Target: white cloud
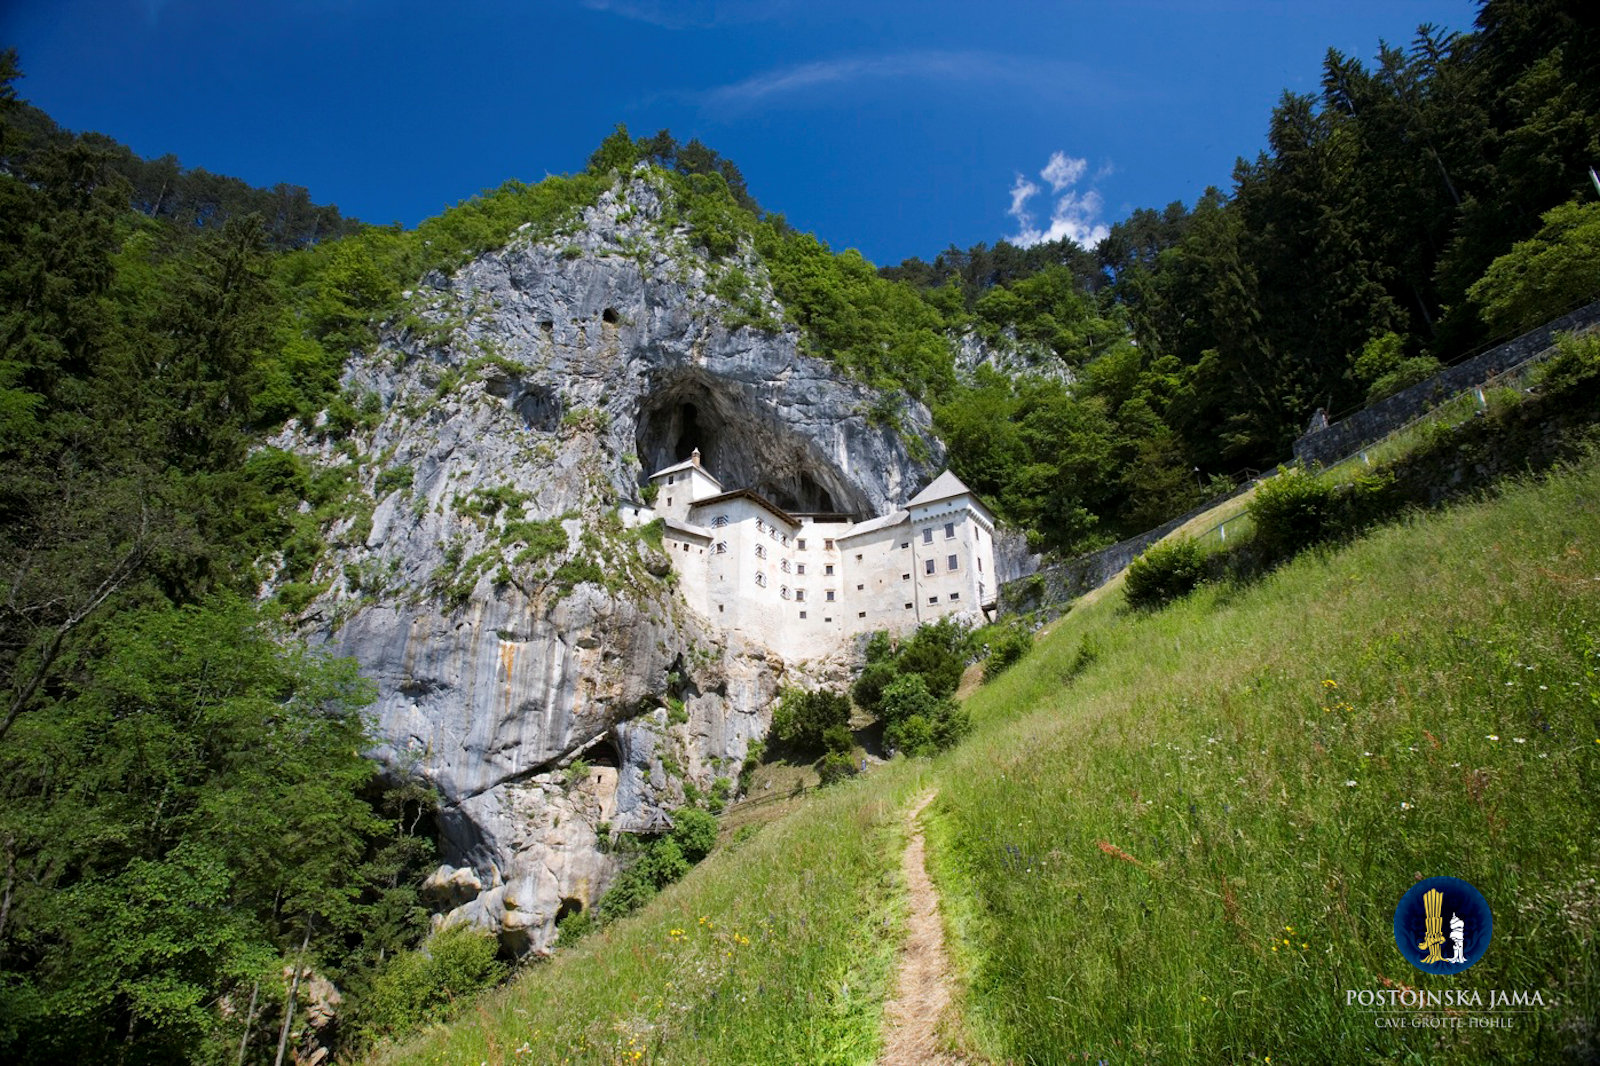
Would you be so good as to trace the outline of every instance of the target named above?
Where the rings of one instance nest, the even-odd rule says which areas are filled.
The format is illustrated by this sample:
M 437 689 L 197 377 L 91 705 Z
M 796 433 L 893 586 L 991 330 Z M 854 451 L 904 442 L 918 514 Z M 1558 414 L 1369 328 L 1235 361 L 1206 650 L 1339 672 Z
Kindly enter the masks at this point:
M 1102 220 L 1103 200 L 1098 190 L 1091 188 L 1080 191 L 1075 189 L 1087 170 L 1087 159 L 1067 156 L 1064 151 L 1055 151 L 1038 175 L 1050 184 L 1053 201 L 1048 228 L 1036 227 L 1034 213 L 1029 210 L 1029 202 L 1042 191 L 1039 186 L 1018 173 L 1010 191 L 1011 205 L 1007 214 L 1017 221 L 1018 233 L 1008 239 L 1017 246 L 1028 247 L 1045 242 L 1068 238 L 1085 248 L 1092 248 L 1109 234 L 1109 226 Z M 1096 178 L 1109 173 L 1109 162 L 1097 172 Z
M 823 90 L 842 85 L 872 82 L 894 85 L 910 81 L 931 82 L 940 86 L 969 85 L 994 87 L 1024 93 L 1037 98 L 1063 102 L 1091 97 L 1100 101 L 1118 97 L 1118 91 L 1084 65 L 1068 62 L 1034 60 L 985 51 L 920 50 L 894 53 L 833 58 L 766 70 L 737 82 L 687 95 L 705 110 L 733 115 L 788 100 L 808 101 Z

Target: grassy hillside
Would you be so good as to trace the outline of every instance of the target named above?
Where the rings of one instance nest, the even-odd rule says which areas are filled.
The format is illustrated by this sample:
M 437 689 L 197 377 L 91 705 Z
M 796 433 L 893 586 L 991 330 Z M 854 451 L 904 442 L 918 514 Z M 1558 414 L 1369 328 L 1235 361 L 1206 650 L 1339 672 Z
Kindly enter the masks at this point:
M 1016 667 L 968 699 L 976 730 L 965 744 L 931 763 L 897 764 L 829 793 L 706 863 L 650 907 L 535 971 L 463 1020 L 393 1059 L 402 1062 L 869 1062 L 875 1055 L 879 1010 L 891 977 L 900 809 L 920 790 L 937 788 L 929 842 L 961 977 L 966 1027 L 975 1046 L 996 1062 L 1262 1061 L 1403 1062 L 1555 1061 L 1594 1046 L 1600 1007 L 1600 859 L 1600 462 L 1592 460 L 1543 484 L 1513 486 L 1502 497 L 1389 527 L 1341 551 L 1308 555 L 1250 587 L 1211 587 L 1156 615 L 1131 614 L 1113 594 L 1071 613 Z M 1428 978 L 1398 956 L 1389 931 L 1395 901 L 1419 876 L 1463 876 L 1485 893 L 1495 913 L 1494 941 L 1482 963 L 1458 978 Z M 1558 1005 L 1499 1031 L 1389 1031 L 1346 1002 L 1344 990 L 1398 987 L 1539 990 Z

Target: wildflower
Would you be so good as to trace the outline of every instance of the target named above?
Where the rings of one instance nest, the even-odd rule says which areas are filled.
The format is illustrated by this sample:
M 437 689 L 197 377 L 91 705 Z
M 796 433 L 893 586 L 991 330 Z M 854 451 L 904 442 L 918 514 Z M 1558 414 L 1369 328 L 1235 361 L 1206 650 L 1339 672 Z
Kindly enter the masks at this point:
M 1525 743 L 1525 738 L 1521 737 L 1513 737 L 1514 743 L 1521 744 Z
M 1333 679 L 1324 679 L 1321 684 L 1328 689 L 1334 689 L 1338 687 L 1338 683 Z
M 1348 780 L 1345 782 L 1345 786 L 1351 788 L 1357 787 L 1357 781 L 1353 780 Z
M 1412 804 L 1405 801 L 1401 801 L 1400 807 L 1403 811 L 1408 810 L 1412 808 Z
M 1285 925 L 1285 931 L 1292 934 L 1294 931 L 1292 926 Z
M 1489 735 L 1486 735 L 1486 739 L 1496 742 L 1500 739 L 1498 735 L 1493 734 Z
M 1308 943 L 1303 942 L 1301 946 L 1303 951 L 1308 949 Z
M 1365 751 L 1362 753 L 1363 757 L 1371 757 L 1372 753 L 1369 751 Z

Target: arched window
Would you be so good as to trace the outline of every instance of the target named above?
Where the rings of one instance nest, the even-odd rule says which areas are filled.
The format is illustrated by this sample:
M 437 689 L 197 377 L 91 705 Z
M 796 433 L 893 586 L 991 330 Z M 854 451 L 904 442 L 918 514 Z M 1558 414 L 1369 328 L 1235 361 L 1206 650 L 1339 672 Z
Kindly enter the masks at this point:
M 763 559 L 767 558 L 767 551 L 765 545 L 757 544 L 755 548 L 755 553 L 757 558 Z
M 785 600 L 789 599 L 789 589 L 787 585 L 780 586 L 780 596 Z
M 714 554 L 726 554 L 728 550 L 728 544 L 724 541 L 720 541 L 715 544 L 714 549 Z
M 758 517 L 756 523 L 756 528 L 759 533 L 765 531 L 766 527 L 764 520 Z
M 785 573 L 789 573 L 791 570 L 791 562 L 786 558 L 781 561 L 781 570 Z
M 759 586 L 764 588 L 767 584 L 767 579 L 765 573 L 758 571 L 755 576 L 755 583 Z

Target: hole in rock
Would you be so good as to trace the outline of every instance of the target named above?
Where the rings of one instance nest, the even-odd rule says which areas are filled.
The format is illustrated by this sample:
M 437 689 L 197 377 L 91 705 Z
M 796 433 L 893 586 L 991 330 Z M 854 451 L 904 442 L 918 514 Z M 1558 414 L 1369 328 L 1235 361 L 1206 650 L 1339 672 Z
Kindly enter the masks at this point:
M 606 307 L 602 313 L 602 319 L 604 323 L 611 324 L 618 324 L 620 316 L 614 308 Z
M 551 432 L 559 427 L 563 413 L 560 397 L 554 390 L 543 386 L 531 386 L 518 397 L 513 405 L 515 410 L 529 428 L 543 432 Z
M 570 897 L 563 899 L 555 915 L 555 924 L 559 926 L 565 919 L 573 915 L 581 914 L 584 908 L 581 900 Z
M 751 489 L 791 514 L 841 514 L 861 517 L 873 513 L 868 499 L 811 440 L 784 425 L 741 385 L 723 380 L 703 371 L 680 369 L 655 377 L 636 422 L 636 449 L 642 465 L 641 484 L 654 472 L 689 458 L 698 447 L 702 466 L 719 480 L 724 490 Z

